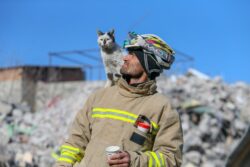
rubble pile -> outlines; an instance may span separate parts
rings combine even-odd
[[[9,104],[0,100],[0,167],[5,166],[18,167],[46,167],[51,166],[55,162],[56,154],[59,149],[59,146],[67,136],[68,129],[77,111],[81,109],[90,93],[101,87],[103,87],[104,83],[103,81],[97,81],[93,82],[83,82],[80,84],[75,85],[75,84],[64,86],[59,85],[59,90],[55,84],[47,86],[43,84],[39,89],[40,92],[37,92],[40,102],[38,102],[40,109],[42,104],[45,104],[43,109],[34,113],[29,111],[29,107],[24,104]],[[1,162],[5,163],[1,166]],[[52,89],[52,93],[51,93],[50,89]]]
[[[225,166],[225,163],[230,152],[232,152],[237,146],[240,140],[249,126],[250,120],[250,85],[240,82],[230,85],[224,83],[221,78],[218,77],[211,79],[195,70],[189,70],[189,72],[184,76],[177,77],[173,76],[168,79],[163,79],[159,81],[159,91],[169,96],[173,106],[180,114],[182,122],[182,126],[184,134],[184,143],[183,150],[184,154],[182,167],[221,167]]]
[[[162,77],[158,79],[158,91],[168,96],[172,103],[174,108],[180,113],[184,135],[184,148],[183,167],[219,167],[223,166],[229,153],[236,147],[249,125],[250,119],[250,85],[240,82],[230,85],[223,82],[219,77],[211,78],[195,70],[191,70],[185,75],[180,76]],[[68,92],[57,96],[49,96],[50,100],[47,99],[47,105],[42,108],[40,103],[41,110],[31,113],[28,106],[24,104],[19,105],[15,104],[10,104],[4,101],[0,101],[0,166],[28,166],[33,167],[37,166],[42,167],[52,166],[56,159],[59,148],[67,134],[68,130],[76,112],[80,110],[90,93],[104,86],[104,81],[96,82],[83,82],[76,87],[67,88]],[[38,92],[40,99],[46,100],[44,93],[47,85],[43,85],[43,89]],[[63,87],[61,91],[66,91]]]

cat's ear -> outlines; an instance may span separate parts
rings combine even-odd
[[[110,29],[112,30],[108,33],[113,36],[114,36],[114,35],[115,30],[114,29]]]
[[[97,31],[98,36],[100,36],[104,34],[102,31],[98,30]]]
[[[108,35],[112,38],[113,42],[115,42],[114,31],[114,29],[110,29],[112,30],[108,32]]]

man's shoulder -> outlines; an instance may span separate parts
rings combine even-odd
[[[176,109],[174,109],[171,99],[168,96],[161,93],[157,93],[155,94],[154,95],[154,100],[153,100],[155,105],[162,106],[160,107],[166,108],[162,111],[166,113],[172,112],[170,113],[175,113],[177,112]]]
[[[152,99],[157,102],[164,104],[169,104],[170,102],[170,101],[169,97],[161,93],[157,92],[158,93],[153,94]]]
[[[111,94],[116,91],[117,91],[117,87],[116,86],[113,86],[109,87],[103,87],[98,89],[94,91],[93,92],[91,95],[92,96],[98,96],[106,94]]]

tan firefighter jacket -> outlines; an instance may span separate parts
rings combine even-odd
[[[181,165],[182,159],[182,149],[183,139],[181,126],[179,116],[177,112],[172,110],[168,99],[164,96],[156,92],[156,85],[155,81],[150,81],[140,84],[135,87],[128,85],[124,79],[120,79],[117,85],[107,88],[102,89],[91,95],[88,99],[83,109],[77,114],[73,124],[69,138],[65,142],[61,147],[61,155],[57,162],[56,167],[71,167],[75,164],[80,167],[103,167],[108,166],[106,158],[105,148],[114,145],[119,146],[122,150],[127,151],[130,155],[131,160],[130,167],[176,167]],[[144,116],[150,121],[150,129],[147,133],[143,133],[134,125],[139,115]]]

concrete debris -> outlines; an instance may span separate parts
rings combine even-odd
[[[185,158],[190,162],[196,166],[200,166],[201,158],[201,154],[199,152],[195,151],[190,151],[185,154]]]
[[[25,152],[24,154],[20,153],[17,153],[15,157],[15,161],[18,162],[19,166],[21,167],[32,166],[33,160],[32,154],[29,152]]]
[[[225,83],[218,77],[213,79],[199,74],[190,70],[187,75],[176,77],[170,80],[161,78],[158,83],[160,92],[169,96],[175,109],[180,112],[184,136],[184,145],[183,149],[184,153],[183,162],[183,167],[193,166],[196,167],[204,166],[219,167],[225,166],[226,159],[229,153],[237,147],[241,138],[248,127],[250,122],[250,107],[249,109],[250,101],[250,86],[242,82],[230,85]]]
[[[180,113],[184,135],[184,148],[183,167],[220,167],[224,166],[226,158],[231,151],[237,147],[242,136],[248,127],[250,122],[250,85],[240,82],[231,85],[224,83],[220,77],[211,78],[191,68],[186,75],[178,76],[172,76],[169,78],[160,77],[158,80],[158,91],[168,96],[172,103],[174,108]],[[5,99],[1,99],[0,104],[0,166],[11,166],[16,167],[20,166],[27,167],[44,167],[51,166],[55,161],[60,146],[67,136],[68,131],[77,111],[81,109],[90,93],[104,86],[105,81],[88,81],[86,82],[76,82],[52,83],[48,84],[42,83],[38,83],[36,97],[36,112],[32,113],[25,102],[19,103],[9,102]]]

